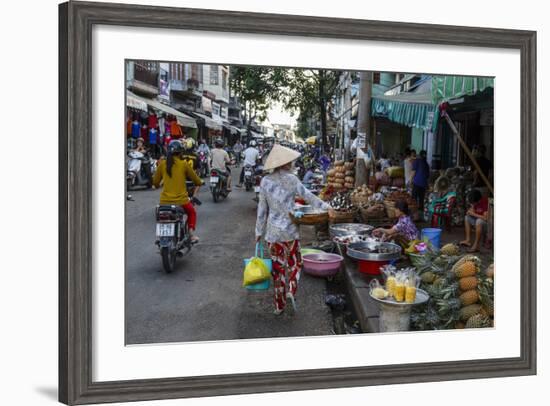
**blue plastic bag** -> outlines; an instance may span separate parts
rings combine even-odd
[[[255,253],[254,257],[250,258],[244,259],[245,269],[248,264],[252,258],[258,258],[262,260],[262,261],[268,269],[271,274],[272,272],[272,260],[264,258],[264,253],[263,255],[264,250],[262,242],[257,242],[255,249]],[[268,279],[259,283],[246,286],[247,290],[265,290],[269,289],[270,285],[270,279]]]

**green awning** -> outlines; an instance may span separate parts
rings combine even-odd
[[[373,96],[371,104],[373,117],[384,117],[389,120],[405,126],[424,129],[426,130],[431,129],[435,107],[431,102],[431,93],[403,93],[395,95],[381,95]]]
[[[494,88],[494,78],[480,77],[454,76],[432,76],[432,102],[434,105],[438,105],[443,102],[454,98],[458,98],[467,95],[472,95],[482,91],[489,87]]]

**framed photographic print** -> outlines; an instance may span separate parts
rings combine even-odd
[[[71,2],[60,4],[60,118],[60,254],[59,399],[68,405],[525,375],[536,374],[536,141],[535,32],[511,30],[101,3]]]

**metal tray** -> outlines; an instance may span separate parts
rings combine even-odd
[[[331,238],[343,236],[354,235],[367,235],[375,228],[369,225],[358,223],[338,223],[329,226],[329,234]]]
[[[375,301],[385,305],[400,307],[402,308],[408,306],[412,306],[422,304],[429,300],[429,295],[426,291],[417,288],[415,302],[413,303],[400,302],[396,302],[393,298],[389,299],[379,299],[372,296],[369,291],[369,296]]]
[[[399,258],[402,250],[400,246],[396,244],[387,242],[358,242],[356,243],[352,243],[347,246],[347,255],[352,258],[359,260],[376,261],[390,261]],[[373,250],[380,246],[381,244],[384,248],[388,248],[392,250],[392,252],[384,253],[369,253],[362,250],[366,248]]]

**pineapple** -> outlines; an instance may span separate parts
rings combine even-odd
[[[481,314],[476,314],[468,319],[465,325],[465,328],[481,328],[490,327],[491,325],[491,321],[488,317]]]
[[[493,285],[491,279],[484,279],[486,280],[481,280],[478,289],[481,303],[489,316],[494,316],[494,306]]]
[[[456,277],[460,279],[461,278],[476,275],[479,269],[480,261],[476,256],[470,255],[466,255],[461,258],[453,265],[452,270]]]
[[[440,250],[443,255],[450,256],[457,256],[459,253],[459,248],[454,244],[450,243],[445,245]]]
[[[492,265],[489,265],[486,271],[486,276],[489,278],[494,279],[494,264],[490,264]]]
[[[436,302],[439,310],[440,314],[451,314],[460,311],[462,304],[460,300],[461,299],[454,298],[453,299],[445,300],[439,300]]]
[[[478,304],[473,304],[464,307],[460,310],[459,314],[460,320],[465,321],[466,321],[473,316],[477,314],[481,311],[482,306]]]
[[[461,321],[459,321],[455,323],[454,326],[455,329],[464,329],[465,327],[465,323]]]
[[[422,282],[425,283],[429,283],[427,284],[433,283],[436,277],[436,276],[433,272],[429,271],[422,273],[421,278]]]
[[[468,276],[470,277],[465,277],[460,279],[459,282],[459,286],[460,290],[465,291],[471,290],[477,288],[478,284],[478,278],[475,276]]]
[[[479,300],[479,295],[477,290],[475,289],[471,289],[473,290],[468,290],[462,293],[459,297],[461,301],[463,306],[468,306],[477,303]]]

